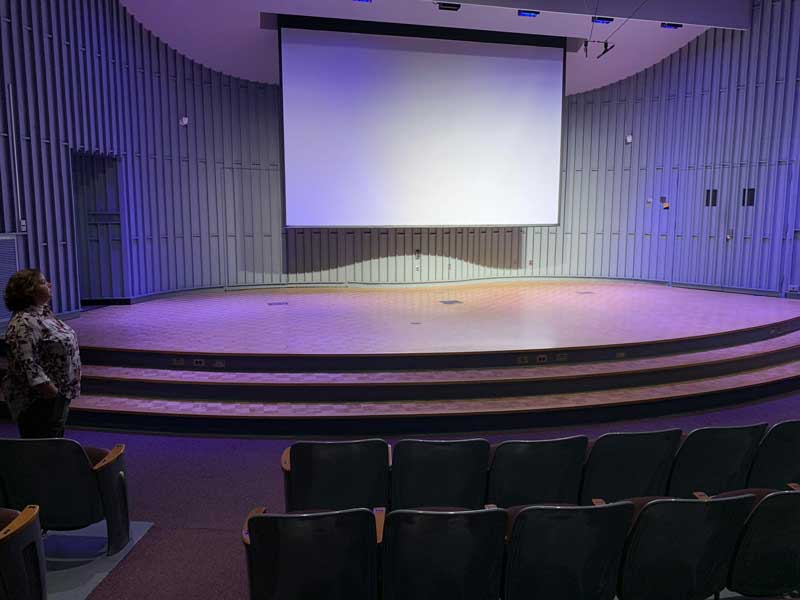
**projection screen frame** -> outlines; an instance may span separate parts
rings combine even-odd
[[[389,225],[385,224],[363,225],[287,225],[286,203],[287,205],[284,116],[283,49],[282,32],[284,28],[405,37],[438,39],[497,44],[562,48],[562,104],[561,108],[562,140],[560,147],[560,161],[563,156],[563,127],[565,112],[566,56],[569,39],[565,37],[420,25],[278,14],[276,24],[278,39],[278,59],[280,90],[278,101],[280,117],[279,127],[280,145],[281,189],[282,199],[281,206],[283,229],[334,229],[358,230],[377,229],[414,229],[459,228],[525,227],[530,226],[556,227],[561,225],[563,185],[562,164],[559,169],[557,218],[555,223],[524,223],[472,224],[462,223],[426,225]]]

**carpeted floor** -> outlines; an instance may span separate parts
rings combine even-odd
[[[67,429],[67,435],[84,444],[110,448],[116,443],[126,444],[131,514],[132,520],[153,522],[154,526],[90,596],[91,600],[156,599],[186,598],[203,600],[247,597],[246,566],[239,531],[250,508],[262,505],[278,511],[283,511],[283,486],[279,460],[282,449],[295,440],[282,438],[248,438],[196,437]],[[678,427],[685,431],[704,426],[741,425],[762,422],[774,423],[790,419],[800,419],[800,393],[716,410],[666,417],[567,427],[531,429],[523,431],[413,436],[433,438],[485,437],[494,442],[510,439],[538,439],[583,434],[593,438],[610,431],[640,431]],[[0,423],[0,437],[16,436],[16,429],[11,423]],[[406,436],[392,436],[386,438],[391,442]]]

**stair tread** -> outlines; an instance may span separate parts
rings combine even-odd
[[[533,412],[541,412],[654,402],[747,388],[778,382],[800,376],[800,359],[774,366],[722,376],[667,384],[596,391],[501,398],[358,402],[243,402],[176,400],[85,394],[72,403],[72,408],[79,411],[226,418],[313,419],[342,419],[449,415],[507,414]]]
[[[800,348],[800,330],[789,334],[753,343],[697,352],[667,355],[646,358],[566,364],[533,365],[513,367],[425,370],[340,372],[248,372],[158,369],[94,365],[84,365],[83,376],[88,378],[214,385],[329,386],[361,386],[381,384],[410,385],[421,385],[563,379],[664,370],[735,360],[796,347]]]

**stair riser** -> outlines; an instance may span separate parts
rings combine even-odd
[[[508,397],[581,392],[665,384],[732,374],[742,371],[778,365],[788,361],[800,359],[800,346],[711,364],[698,364],[676,368],[634,373],[599,374],[573,378],[529,381],[484,382],[443,384],[422,383],[401,385],[397,384],[286,385],[252,384],[148,381],[118,379],[84,376],[82,387],[86,393],[153,397],[172,399],[200,399],[236,401],[295,402],[351,402],[388,400],[443,399],[485,397]]]

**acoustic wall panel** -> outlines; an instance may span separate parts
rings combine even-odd
[[[800,286],[800,216],[797,209],[800,153],[800,0],[755,2],[751,32],[711,30],[653,67],[616,84],[565,99],[559,227],[470,227],[431,229],[283,229],[279,89],[218,74],[181,56],[142,28],[115,0],[0,0],[0,227],[4,233],[19,232],[19,217],[26,219],[27,231],[20,243],[20,264],[41,266],[54,280],[57,309],[67,311],[79,308],[79,275],[69,155],[76,150],[116,157],[119,162],[120,216],[124,296],[137,296],[198,287],[338,283],[406,284],[514,277],[612,277],[779,292]],[[22,207],[17,211],[12,173],[11,121],[16,127]],[[740,206],[744,187],[756,187],[754,206]],[[716,207],[704,206],[705,189],[719,189]],[[660,197],[667,197],[669,210],[661,209]]]

